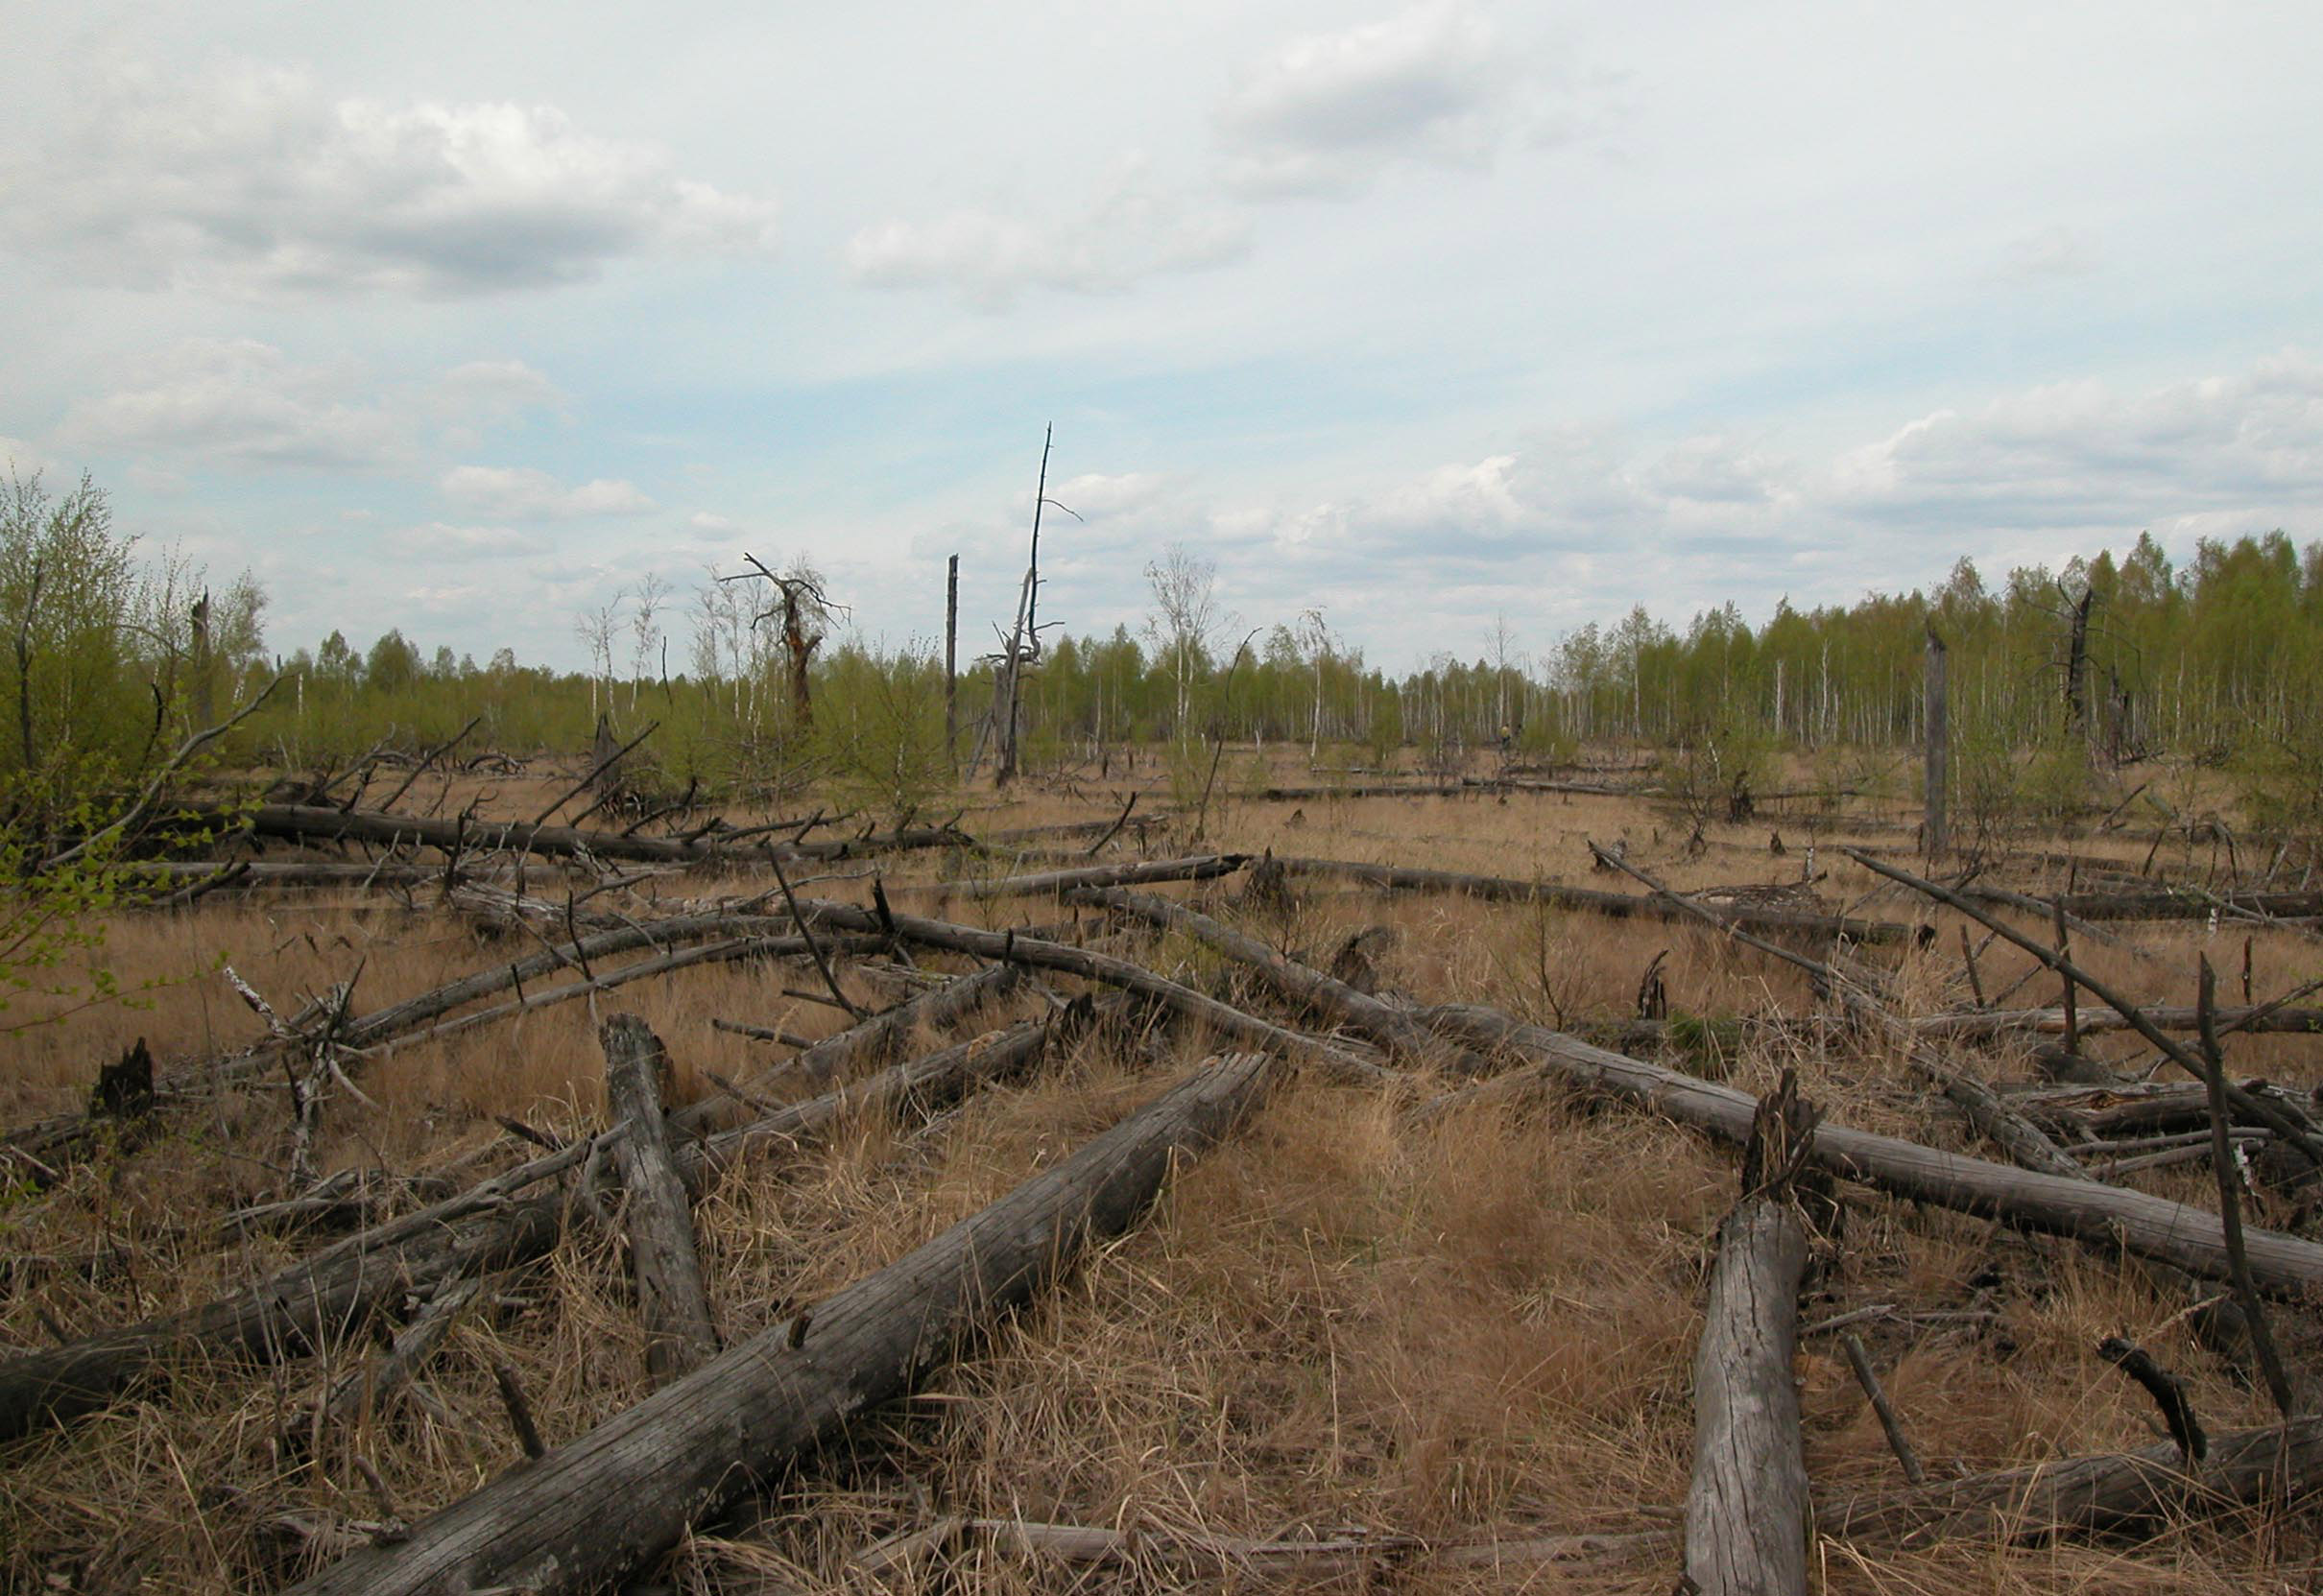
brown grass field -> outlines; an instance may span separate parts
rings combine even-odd
[[[1691,1357],[1718,1220],[1736,1197],[1736,1155],[1693,1133],[1623,1108],[1491,1103],[1424,1119],[1410,1109],[1449,1081],[1379,1091],[1294,1075],[1226,1142],[1182,1168],[1154,1215],[908,1403],[878,1412],[741,1519],[701,1529],[640,1586],[688,1592],[1155,1590],[1220,1586],[1160,1561],[1092,1570],[990,1539],[915,1565],[867,1573],[850,1557],[938,1514],[1281,1540],[1361,1531],[1453,1541],[1675,1528],[1691,1465]],[[423,1379],[431,1400],[368,1418],[299,1463],[272,1439],[322,1379],[371,1349],[369,1334],[271,1369],[187,1369],[94,1417],[0,1447],[0,1585],[12,1590],[212,1592],[270,1588],[318,1567],[392,1511],[412,1520],[503,1473],[521,1457],[492,1385],[495,1359],[514,1365],[552,1447],[649,1392],[620,1243],[584,1226],[545,1263],[503,1279],[462,1319]],[[2179,1375],[2213,1430],[2271,1421],[2269,1401],[2196,1339],[2185,1295],[2157,1290],[2138,1263],[1853,1189],[1838,1251],[1810,1279],[1803,1322],[1878,1302],[1900,1310],[1857,1326],[1932,1477],[2153,1442],[2153,1405],[2095,1353],[2101,1337],[2130,1336]],[[794,1160],[730,1171],[695,1213],[717,1326],[729,1346],[894,1258],[1055,1161],[1214,1049],[1203,1034],[1162,1025],[1121,1040],[1102,1033],[932,1121],[869,1122]],[[1209,844],[1636,890],[1590,868],[1583,838],[1614,841],[1678,888],[1797,880],[1810,837],[1828,908],[1939,925],[1924,949],[1869,948],[1912,1013],[1967,1005],[1957,920],[1880,884],[1835,852],[1842,840],[1909,848],[1901,805],[1712,824],[1700,856],[1684,855],[1682,823],[1641,799],[1526,793],[1260,803],[1222,774]],[[788,1050],[711,1028],[718,1017],[823,1036],[845,1024],[804,963],[706,966],[369,1060],[323,1110],[318,1168],[484,1174],[528,1155],[494,1114],[564,1135],[602,1124],[604,1062],[591,1013],[638,1012],[669,1045],[682,1102],[766,1073]],[[359,1012],[531,950],[433,901],[324,890],[213,897],[110,924],[109,958],[151,995],[0,1037],[0,1116],[11,1125],[81,1108],[97,1066],[144,1036],[167,1065],[228,1053],[264,1034],[217,971],[222,959],[284,1012],[360,967]],[[323,1244],[315,1234],[218,1236],[222,1214],[284,1194],[285,1091],[266,1080],[169,1113],[159,1133],[0,1200],[0,1355],[212,1299]],[[1401,935],[1379,963],[1383,987],[1421,1002],[1479,1001],[1546,1024],[1623,1019],[1661,951],[1673,1012],[1804,1016],[1817,1006],[1799,972],[1683,925],[1299,882],[1291,908],[1251,908],[1233,877],[1165,891],[1299,953],[1383,924]],[[2323,1557],[2309,1511],[2178,1522],[2138,1542],[1866,1550],[1825,1538],[1810,1546],[1820,1588],[1835,1593],[2314,1590]],[[1833,1120],[1996,1156],[1884,1047],[1791,1030],[1679,1060],[1758,1093],[1788,1067]],[[1448,1567],[1423,1559],[1333,1579],[1246,1573],[1226,1585],[1668,1592],[1679,1571],[1676,1548],[1623,1562]],[[1808,1468],[1818,1487],[1902,1484],[1878,1425],[1833,1339],[1807,1338],[1798,1362]],[[2118,927],[2153,956],[2076,941],[2076,957],[2137,999],[2191,1003],[2201,950],[2239,994],[2246,931],[2191,921]],[[993,926],[1056,920],[1055,903],[964,900],[931,886],[943,873],[1005,874],[1010,862],[923,853],[879,861],[898,906]],[[962,824],[974,833],[1112,815],[1121,785],[983,796]],[[1253,986],[1190,941],[1114,941],[1185,983],[1272,1012]],[[2263,999],[2317,972],[2312,934],[2272,925],[2248,931],[2252,989]],[[2323,1081],[2313,1037],[2233,1037],[2232,1068],[2304,1087]],[[769,881],[657,878],[617,900],[640,918],[661,898],[758,893]],[[2151,831],[2024,841],[2138,869]],[[2121,1179],[2214,1209],[2214,1176],[2197,1161]],[[1995,1083],[2029,1079],[2028,1043],[1952,1056]],[[1110,846],[1105,860],[1191,852],[1184,821]],[[532,815],[555,781],[532,775],[483,793],[489,813]],[[2286,1306],[2276,1323],[2293,1364],[2311,1365],[2323,1321]],[[869,865],[842,865],[802,892],[868,902]],[[1999,942],[1979,962],[1995,997],[2037,966]],[[961,1036],[1043,1012],[1033,991],[980,1013]],[[2088,1051],[2143,1069],[2143,1044],[2109,1032]],[[894,986],[857,969],[843,980],[867,1007],[894,1000]],[[2206,855],[2170,845],[2156,864],[2201,876]],[[1989,877],[2035,892],[2056,877],[2022,865]],[[2039,975],[2012,1002],[2054,1003],[2055,979]],[[2257,1223],[2292,1226],[2289,1204],[2265,1198]],[[1991,1317],[1947,1324],[1909,1316],[1967,1309]]]

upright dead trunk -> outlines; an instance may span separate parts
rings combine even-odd
[[[1926,775],[1925,788],[1924,839],[1926,854],[1932,859],[1943,857],[1949,846],[1947,798],[1949,724],[1948,719],[1947,646],[1931,623],[1927,631],[1925,700]]]
[[[1794,1366],[1798,1297],[1808,1257],[1807,1236],[1791,1190],[1814,1116],[1796,1096],[1795,1077],[1786,1072],[1781,1086],[1759,1106],[1744,1163],[1742,1197],[1723,1223],[1695,1364],[1695,1443],[1692,1480],[1686,1510],[1686,1572],[1702,1596],[1802,1596],[1806,1589],[1809,1506]]]

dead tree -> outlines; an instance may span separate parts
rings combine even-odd
[[[610,1114],[630,1132],[614,1145],[613,1156],[628,1196],[624,1218],[640,1315],[648,1334],[647,1366],[658,1385],[684,1374],[718,1352],[685,1189],[678,1171],[662,1104],[667,1094],[669,1062],[665,1048],[642,1019],[628,1012],[610,1016],[599,1031],[607,1065],[607,1092]]]
[[[1808,1166],[1815,1113],[1797,1095],[1795,1074],[1786,1071],[1777,1091],[1759,1103],[1745,1154],[1740,1199],[1723,1223],[1694,1369],[1695,1442],[1692,1480],[1686,1510],[1686,1573],[1702,1596],[1790,1596],[1808,1589],[1808,1490],[1793,1367],[1797,1334],[1797,1302],[1808,1256],[1807,1229],[1792,1197],[1793,1181]]]
[[[797,727],[802,730],[813,726],[809,676],[812,656],[825,640],[830,620],[849,611],[829,599],[822,577],[801,558],[793,561],[788,573],[778,575],[747,552],[743,557],[753,570],[717,579],[722,582],[762,579],[770,583],[778,594],[778,603],[754,617],[754,625],[778,620]]]
[[[990,740],[995,749],[995,784],[1006,787],[1019,772],[1020,688],[1024,675],[1037,664],[1042,651],[1037,607],[1040,580],[1038,567],[1042,512],[1052,506],[1079,520],[1079,514],[1046,497],[1045,476],[1053,441],[1053,425],[1045,430],[1038,476],[1027,568],[1020,585],[1018,603],[1011,630],[1001,639],[1001,652],[987,657],[995,667],[994,695],[978,749],[969,767],[970,776],[981,758],[984,742]]]
[[[523,1588],[542,1596],[605,1589],[675,1543],[688,1529],[783,1468],[857,1414],[907,1393],[1002,1316],[1040,1293],[1083,1251],[1134,1226],[1179,1157],[1218,1138],[1272,1077],[1266,1060],[1252,1055],[1216,1059],[1060,1164],[917,1251],[816,1306],[811,1314],[780,1323],[642,1402],[419,1523],[407,1538],[356,1553],[293,1589],[309,1596]]]

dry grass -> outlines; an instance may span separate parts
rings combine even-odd
[[[1360,1528],[1445,1538],[1666,1527],[1690,1466],[1689,1363],[1711,1238],[1733,1191],[1733,1159],[1699,1138],[1625,1112],[1486,1105],[1418,1123],[1390,1096],[1305,1082],[1281,1089],[1237,1137],[1185,1170],[1157,1214],[910,1404],[879,1416],[737,1524],[683,1546],[663,1576],[683,1590],[1066,1590],[1092,1577],[994,1546],[873,1583],[847,1557],[928,1512],[1263,1537]],[[515,1365],[552,1444],[642,1395],[642,1345],[616,1245],[584,1227],[545,1265],[495,1283],[428,1372],[435,1406],[365,1421],[303,1466],[274,1439],[320,1379],[368,1350],[361,1339],[278,1370],[198,1369],[71,1429],[16,1443],[0,1473],[0,1586],[220,1592],[278,1583],[328,1553],[383,1508],[348,1460],[364,1456],[406,1516],[472,1490],[517,1456],[489,1374],[495,1358]],[[1988,1307],[1992,1322],[1939,1330],[1881,1320],[1862,1329],[1930,1466],[1979,1469],[2151,1440],[2146,1400],[2095,1356],[2098,1337],[2128,1333],[2187,1377],[2205,1422],[2223,1428],[2267,1417],[2135,1265],[1863,1196],[1806,1316],[1880,1300],[1917,1311]],[[792,1161],[731,1170],[696,1214],[721,1331],[740,1340],[899,1254],[1072,1150],[1201,1055],[1202,1037],[1164,1033],[1150,1047],[1095,1037],[934,1125],[867,1123]],[[281,1190],[281,1091],[263,1082],[179,1117],[162,1138],[1,1209],[0,1344],[42,1345],[44,1317],[79,1333],[216,1297],[313,1247],[312,1238],[211,1239],[219,1213]],[[103,1011],[12,1039],[0,1102],[10,1122],[76,1106],[97,1062],[141,1034],[193,1059],[252,1040],[260,1027],[208,972],[221,956],[285,1008],[364,965],[357,1008],[375,1008],[532,945],[484,938],[435,910],[334,904],[324,895],[121,920],[111,938],[120,967],[171,980],[145,1012]],[[1242,913],[1232,880],[1196,895],[1281,946],[1312,952],[1370,924],[1401,933],[1381,973],[1416,999],[1486,1001],[1545,1021],[1619,1018],[1660,950],[1674,1010],[1710,1014],[1811,1012],[1801,979],[1686,928],[1441,898],[1310,891],[1289,912]],[[1688,861],[1650,811],[1612,799],[1529,796],[1305,803],[1303,815],[1228,796],[1209,826],[1222,844],[1592,883],[1581,837],[1617,838],[1679,886],[1797,876],[1804,824],[1713,828],[1710,852]],[[599,1118],[602,1064],[585,1003],[371,1060],[360,1081],[378,1108],[330,1103],[321,1163],[415,1173],[465,1158],[513,1163],[492,1113],[568,1132]],[[1820,1579],[1831,1592],[2229,1591],[2309,1588],[2310,1537],[2296,1523],[2181,1527],[2141,1547],[1954,1548],[1872,1558],[1825,1542]],[[778,990],[817,985],[806,965],[699,968],[611,994],[670,1042],[684,1096],[757,1071],[782,1051],[713,1030],[714,1015],[827,1034],[844,1016]],[[1852,1123],[1971,1146],[1892,1057],[1759,1042],[1693,1062],[1753,1090],[1798,1066],[1810,1095]],[[1890,1482],[1895,1466],[1836,1346],[1810,1341],[1799,1363],[1810,1475],[1830,1488]],[[1395,1588],[1666,1591],[1669,1558],[1626,1568],[1396,1569]],[[2191,1000],[2197,927],[2131,932],[2158,960],[2084,945],[2092,968],[2140,999]],[[1896,964],[1903,1005],[1928,1011],[1966,997],[1950,919],[1938,942]],[[1025,795],[981,817],[986,829],[1082,819],[1118,806],[1094,792]],[[2314,967],[2312,944],[2270,931],[2252,946],[2261,994]],[[2312,1080],[2311,1043],[2268,1036],[2235,1043],[2239,1066]],[[1836,822],[1819,827],[1825,898],[1848,906],[1877,885],[1830,848]],[[1237,989],[1214,957],[1174,939],[1153,956],[1194,985]],[[1126,1590],[1180,1588],[1185,1577],[1160,1565],[1105,1575]],[[2205,1202],[2199,1168],[2140,1178],[2151,1190]],[[1982,965],[1995,994],[2032,962],[1996,946]],[[909,899],[997,925],[1024,909]],[[895,866],[891,890],[945,868],[927,857]],[[1913,906],[1884,896],[1864,912],[1909,917]],[[1033,994],[977,1023],[1040,1012]],[[286,1516],[329,1533],[285,1536]]]

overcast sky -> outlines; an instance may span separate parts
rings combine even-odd
[[[1389,668],[1481,650],[1498,612],[1529,650],[1640,602],[1673,623],[1732,598],[1747,614],[1933,583],[1964,553],[1988,574],[2155,533],[2177,555],[2201,536],[2323,528],[2323,8],[2305,3],[1601,4],[737,5],[12,2],[0,67],[0,458],[108,488],[123,527],[268,587],[277,650],[400,627],[419,644],[579,664],[574,616],[653,571],[690,591],[708,567],[808,556],[874,642],[941,641],[944,557],[962,555],[965,647],[987,641],[1019,572],[1043,425],[1056,425],[1051,494],[1084,518],[1050,520],[1043,611],[1081,632],[1137,623],[1150,606],[1141,569],[1173,540],[1217,562],[1225,604],[1257,626],[1311,609]]]

